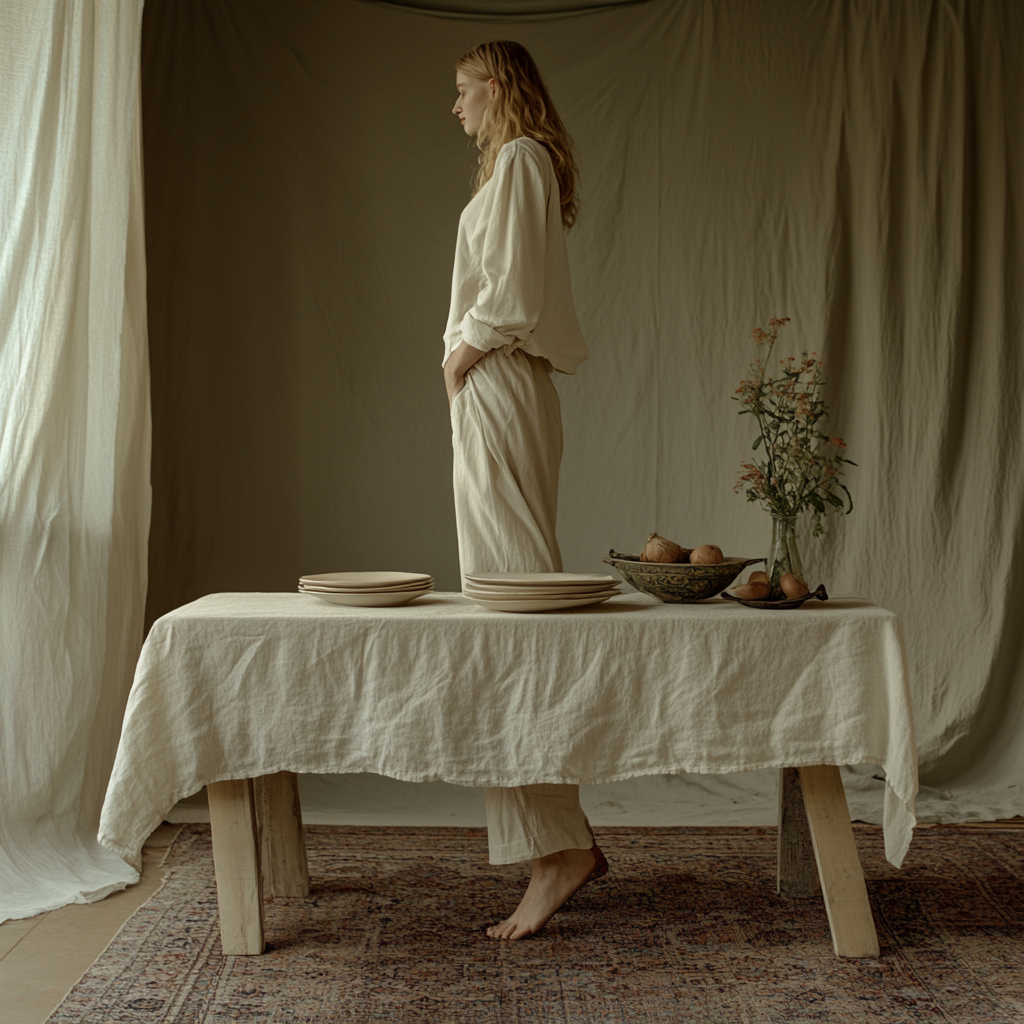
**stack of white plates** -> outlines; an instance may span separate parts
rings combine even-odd
[[[493,573],[471,574],[466,573],[464,595],[492,610],[515,612],[535,612],[552,611],[600,603],[619,593],[616,580],[610,576],[598,574],[542,573]]]
[[[304,576],[299,579],[299,592],[310,595],[335,604],[366,607],[377,607],[401,605],[431,591],[433,587],[433,579],[430,575],[402,572],[339,572]]]

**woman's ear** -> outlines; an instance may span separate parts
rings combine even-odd
[[[488,80],[488,85],[490,89],[491,98],[493,99],[496,93],[498,84],[496,78],[492,78]]]

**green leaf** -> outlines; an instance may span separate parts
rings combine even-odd
[[[752,449],[755,450],[759,447],[761,443],[763,438],[759,435],[755,440],[752,446]]]

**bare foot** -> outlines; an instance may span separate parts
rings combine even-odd
[[[565,902],[588,881],[601,876],[607,871],[607,862],[596,844],[590,849],[567,849],[532,861],[532,874],[526,893],[516,910],[508,919],[487,929],[487,934],[490,938],[515,940],[531,935],[540,930]]]

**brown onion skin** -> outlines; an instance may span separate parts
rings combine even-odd
[[[719,564],[725,559],[720,548],[716,545],[701,545],[690,552],[690,562],[693,564]]]
[[[674,542],[652,532],[639,557],[641,561],[656,563],[678,564],[685,563],[688,559],[690,552]]]

